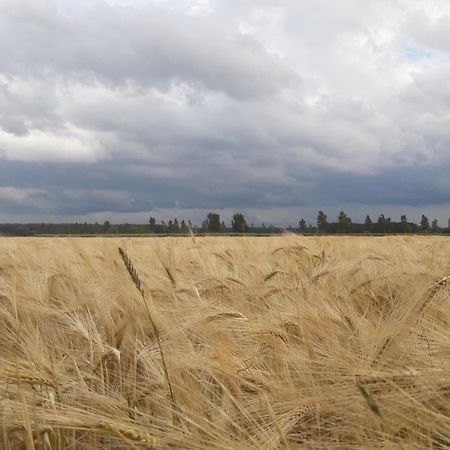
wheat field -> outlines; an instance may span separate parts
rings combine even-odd
[[[450,279],[450,238],[440,237],[309,237],[287,235],[276,237],[84,238],[4,238],[0,240],[0,449],[106,449],[450,449]]]

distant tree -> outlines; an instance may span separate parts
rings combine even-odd
[[[384,232],[388,233],[392,233],[393,229],[393,225],[392,221],[390,217],[389,216],[386,220],[385,229],[386,231]]]
[[[365,231],[367,232],[371,232],[372,230],[373,223],[372,220],[368,214],[365,219],[364,226]]]
[[[431,228],[433,232],[434,232],[438,231],[439,227],[438,228],[438,223],[437,219],[435,219],[432,221]]]
[[[400,222],[400,232],[405,233],[410,233],[411,231],[411,225],[412,224],[408,223],[407,216],[405,215],[401,215]]]
[[[188,229],[188,227],[184,219],[181,222],[181,232],[183,233],[187,233]]]
[[[349,231],[350,231],[351,226],[352,222],[351,220],[344,211],[340,211],[339,215],[338,216],[338,222],[340,227],[341,233],[345,233]]]
[[[221,232],[224,233],[226,232],[226,225],[224,221],[222,219],[221,226]]]
[[[111,227],[110,224],[109,220],[105,220],[103,225],[105,232],[109,232]]]
[[[203,225],[204,230],[208,232],[220,232],[221,230],[221,226],[220,215],[216,213],[210,212],[204,222]]]
[[[302,233],[306,233],[307,229],[306,221],[302,218],[301,218],[299,222],[299,231]]]
[[[149,220],[150,230],[153,231],[154,231],[156,224],[156,219],[154,217],[150,217]]]
[[[430,227],[429,221],[427,217],[424,215],[422,215],[420,223],[420,227],[421,231],[425,232],[429,231]]]
[[[242,213],[235,213],[233,216],[231,223],[232,228],[234,233],[243,233],[247,232],[249,227],[248,226],[244,216]]]
[[[180,226],[179,222],[177,218],[175,218],[173,224],[173,230],[175,233],[179,233],[180,231]]]
[[[386,218],[384,214],[380,214],[377,221],[377,227],[378,231],[384,233],[388,233],[392,231],[392,222],[390,217]]]
[[[327,215],[321,210],[318,212],[317,219],[317,225],[319,232],[326,232],[328,225],[327,219]]]

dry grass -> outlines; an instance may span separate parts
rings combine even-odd
[[[437,237],[335,238],[310,238],[288,236],[265,238],[57,239],[0,239],[0,448],[5,449],[205,449],[450,449],[450,325],[450,239]],[[124,265],[117,248],[121,247],[136,270],[138,282]]]

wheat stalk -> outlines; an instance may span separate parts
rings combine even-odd
[[[137,271],[134,266],[132,262],[128,256],[122,248],[119,248],[119,252],[123,262],[134,284],[140,293],[141,294],[148,317],[153,329],[156,339],[160,354],[164,372],[167,381],[169,392],[174,407],[176,404],[172,386],[165,358],[163,349],[161,344],[160,333],[159,329],[154,320],[149,307],[146,300],[146,291]]]

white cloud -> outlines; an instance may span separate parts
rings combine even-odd
[[[31,131],[24,135],[16,135],[0,130],[0,155],[5,158],[11,161],[42,162],[95,162],[104,152],[98,143],[91,138],[88,134],[81,130],[77,130],[69,126],[67,133],[61,134],[50,133],[37,130]]]
[[[2,186],[0,189],[0,198],[18,203],[25,203],[25,204],[29,203],[31,197],[36,195],[45,193],[45,190],[41,189],[30,189],[18,188],[11,186]]]

